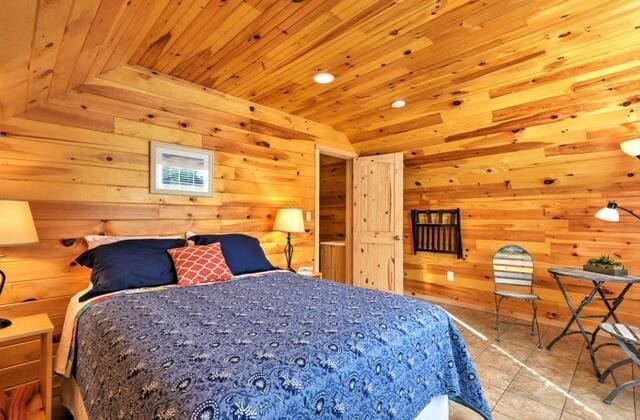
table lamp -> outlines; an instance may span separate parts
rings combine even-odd
[[[640,219],[640,216],[631,210],[624,207],[619,206],[615,201],[609,201],[606,207],[600,209],[595,215],[595,217],[601,220],[611,222],[620,222],[620,217],[619,210],[622,210],[631,215],[639,219]]]
[[[28,202],[24,201],[16,201],[0,200],[0,247],[5,247],[29,244],[38,242],[38,237]],[[5,273],[0,270],[0,295],[1,295],[6,279]],[[0,329],[5,328],[11,325],[11,320],[0,318]]]
[[[287,232],[287,243],[284,250],[288,270],[293,271],[291,264],[293,256],[293,246],[291,240],[291,233],[301,233],[305,232],[302,210],[294,208],[280,208],[277,213],[273,229],[277,231]]]

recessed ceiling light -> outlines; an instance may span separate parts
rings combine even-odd
[[[402,108],[406,106],[406,101],[401,99],[399,99],[392,102],[391,107],[397,109]]]
[[[333,74],[326,72],[319,72],[314,75],[314,81],[319,84],[327,84],[331,83],[335,80],[335,76]]]

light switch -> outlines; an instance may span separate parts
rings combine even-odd
[[[306,214],[306,220],[307,222],[311,222],[312,219],[312,215],[310,211],[307,211]]]

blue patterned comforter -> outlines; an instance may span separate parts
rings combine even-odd
[[[78,318],[75,372],[90,419],[253,419],[262,418],[285,419],[331,418],[367,419],[378,418],[412,419],[436,396],[448,394],[450,398],[469,406],[488,419],[491,415],[473,364],[457,326],[440,307],[410,298],[315,280],[292,273],[273,272],[254,278],[239,279],[225,283],[118,294],[94,303]]]

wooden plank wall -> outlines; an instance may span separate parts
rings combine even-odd
[[[271,231],[277,207],[294,206],[313,212],[315,200],[315,143],[352,150],[345,136],[327,126],[183,82],[159,76],[142,69],[123,67],[99,77],[60,97],[0,123],[0,199],[30,200],[40,240],[36,246],[0,249],[2,268],[8,276],[8,284],[0,299],[0,315],[11,317],[46,312],[52,319],[59,335],[69,297],[88,285],[89,270],[74,263],[74,258],[86,249],[83,236],[90,234],[127,235],[182,235],[188,230],[199,232],[243,232],[259,237],[272,263],[283,266],[284,234]],[[149,194],[149,143],[150,139],[215,150],[215,195],[211,198]],[[38,349],[35,342],[27,341],[0,347],[0,389],[31,381],[37,376]],[[315,228],[307,222],[308,233],[296,235],[296,265],[313,265]]]
[[[319,204],[320,218],[320,241],[345,241],[345,236],[346,222],[345,218],[346,206],[346,160],[331,157],[324,155],[320,155],[320,200]]]
[[[635,53],[620,53],[617,60],[605,60],[561,70],[549,66],[539,78],[529,79],[515,67],[496,68],[458,86],[457,91],[445,94],[422,112],[436,115],[437,124],[418,128],[408,125],[393,132],[355,145],[362,155],[403,150],[405,158],[405,291],[416,295],[433,297],[460,304],[494,310],[491,256],[500,246],[515,243],[526,247],[535,257],[536,292],[542,297],[542,317],[549,322],[566,321],[568,311],[556,286],[546,270],[552,266],[580,266],[593,255],[608,254],[627,265],[631,273],[640,274],[640,222],[624,213],[619,224],[605,223],[594,218],[595,212],[613,198],[630,208],[640,209],[640,161],[622,153],[619,143],[639,136],[638,101],[638,62]],[[456,208],[462,208],[464,261],[451,256],[412,252],[409,213],[411,209]],[[640,323],[640,304],[629,300],[618,311],[626,321]],[[572,295],[578,303],[588,290],[588,284],[572,282]],[[522,318],[530,315],[530,309],[512,304],[508,309]],[[456,282],[447,282],[445,273],[455,271]],[[640,299],[640,288],[636,288],[628,297]]]

